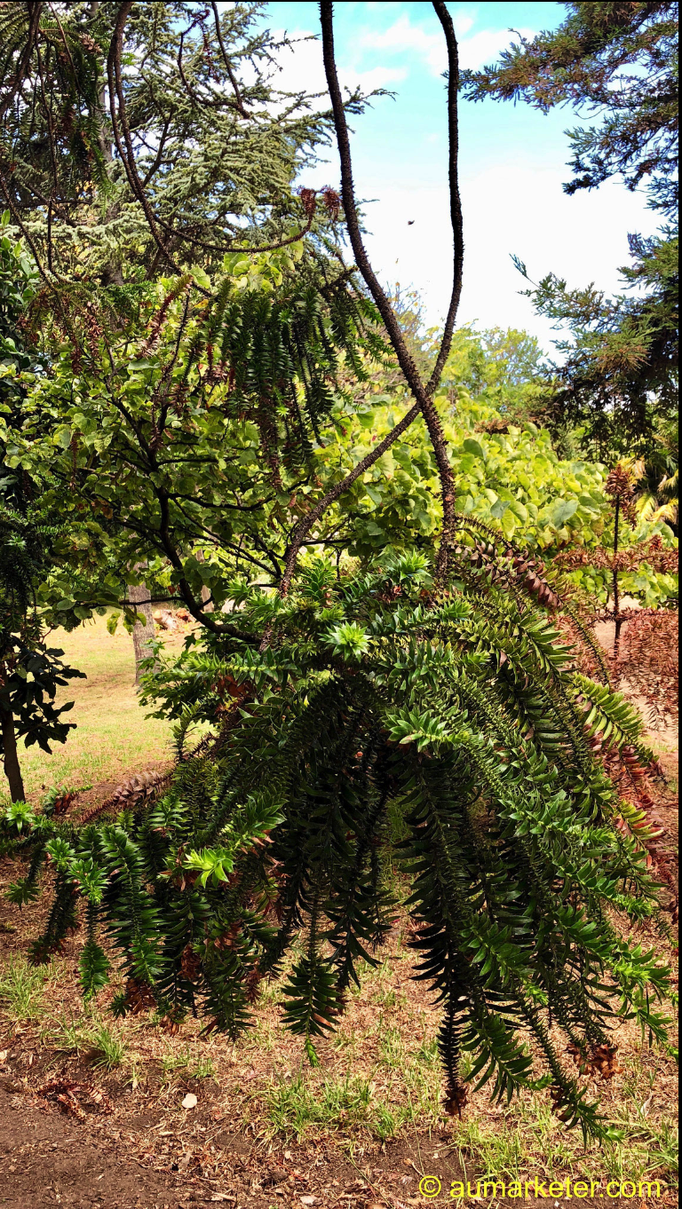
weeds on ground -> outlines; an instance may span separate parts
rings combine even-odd
[[[646,1079],[640,1054],[623,1081],[620,1097],[612,1111],[609,1123],[616,1126],[620,1136],[615,1140],[583,1147],[580,1132],[566,1130],[554,1113],[548,1100],[537,1094],[528,1094],[514,1103],[494,1125],[488,1126],[475,1118],[454,1124],[452,1145],[464,1169],[476,1172],[478,1178],[516,1180],[527,1177],[530,1171],[541,1171],[547,1179],[559,1178],[570,1172],[574,1179],[578,1177],[638,1181],[656,1176],[668,1185],[676,1185],[678,1168],[677,1130],[671,1122],[651,1120],[646,1116],[651,1100],[640,1103]],[[649,1087],[655,1082],[655,1072],[649,1075]]]
[[[363,1074],[346,1073],[322,1079],[319,1071],[304,1071],[292,1077],[270,1080],[264,1089],[265,1111],[269,1132],[302,1138],[313,1128],[350,1131],[364,1128],[380,1141],[394,1137],[404,1125],[413,1124],[421,1127],[436,1123],[442,1115],[439,1101],[441,1080],[435,1039],[423,1041],[417,1052],[409,1050],[399,1029],[391,1026],[381,1016],[376,1033],[376,1059]],[[334,1050],[351,1059],[369,1039],[342,1032],[334,1040]]]
[[[272,1081],[266,1091],[266,1105],[268,1118],[276,1132],[301,1139],[312,1124],[334,1129],[343,1126],[370,1125],[372,1116],[372,1091],[369,1080],[356,1076],[346,1076],[343,1080],[327,1079],[319,1086],[312,1086],[302,1074],[292,1078]]]
[[[186,1049],[183,1053],[170,1052],[162,1057],[162,1069],[165,1079],[169,1082],[173,1082],[173,1076],[179,1072],[194,1078],[215,1078],[215,1067],[211,1058],[201,1055],[197,1058],[191,1054],[190,1050]]]
[[[128,1046],[121,1031],[113,1028],[94,1016],[68,1020],[63,1017],[57,1025],[45,1030],[43,1036],[59,1049],[66,1052],[87,1054],[92,1064],[95,1068],[111,1071],[123,1064]]]
[[[39,1019],[45,1010],[44,1000],[45,986],[48,976],[54,979],[55,969],[42,966],[31,966],[24,956],[12,955],[6,965],[0,969],[0,1007],[11,1024]]]
[[[92,1033],[92,1065],[98,1068],[110,1071],[122,1064],[126,1051],[126,1046],[121,1036],[116,1033],[106,1025],[102,1025]]]

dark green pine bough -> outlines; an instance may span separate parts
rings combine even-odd
[[[272,637],[266,650],[210,639],[204,652],[187,651],[176,667],[157,674],[156,694],[178,718],[178,768],[172,787],[157,803],[82,827],[19,802],[5,810],[2,827],[15,852],[30,857],[29,874],[10,889],[13,902],[24,903],[37,896],[39,871],[46,862],[56,875],[53,909],[33,952],[38,961],[57,950],[85,902],[87,937],[81,960],[82,991],[89,997],[106,985],[110,970],[99,932],[120,957],[127,987],[113,1002],[117,1014],[152,1001],[173,1019],[197,1011],[234,1037],[245,1027],[262,979],[277,976],[293,949],[295,961],[284,990],[287,1021],[315,1061],[314,1040],[333,1029],[347,993],[391,928],[397,902],[387,887],[389,867],[397,860],[408,888],[419,977],[428,983],[444,1006],[439,1045],[447,1079],[446,1108],[458,1112],[467,1095],[459,1071],[463,1051],[475,1058],[469,1078],[490,1083],[499,1098],[526,1086],[548,1087],[563,1119],[591,1133],[604,1132],[595,1107],[561,1061],[548,1027],[554,1022],[587,1059],[595,1047],[609,1045],[608,1028],[616,1018],[634,1018],[653,1039],[666,1043],[666,1019],[651,1003],[666,992],[668,975],[652,951],[626,938],[613,913],[633,925],[660,912],[642,845],[613,826],[625,808],[590,747],[599,733],[615,748],[639,744],[642,722],[623,698],[571,670],[571,654],[551,622],[527,593],[511,557],[497,559],[495,575],[466,556],[457,561],[450,591],[433,591],[423,555],[415,553],[362,577],[339,581],[322,558],[301,574],[289,597],[267,599],[246,584],[232,585],[242,630],[259,637],[267,625]],[[211,752],[188,756],[184,738],[193,721],[223,719]]]
[[[433,396],[448,352],[461,288],[463,244],[457,177],[457,46],[446,4],[435,2],[447,43],[451,208],[454,239],[453,291],[442,344],[430,381],[423,384],[364,250],[354,201],[348,134],[334,60],[331,3],[321,3],[324,60],[341,163],[341,202],[355,262],[380,316],[416,403],[383,441],[295,525],[277,592],[235,578],[220,595],[233,604],[230,622],[196,611],[205,636],[175,663],[149,672],[146,691],[163,715],[177,720],[177,766],[169,789],[108,821],[97,814],[79,827],[64,814],[66,800],[53,795],[42,810],[15,801],[0,816],[2,848],[28,860],[27,874],[10,888],[11,900],[22,905],[37,898],[42,871],[49,868],[52,902],[45,929],[34,945],[34,960],[47,961],[84,917],[87,933],[80,964],[83,994],[91,998],[109,983],[113,959],[125,985],[112,1004],[119,1015],[154,1005],[173,1020],[193,1011],[233,1037],[246,1027],[262,981],[285,973],[286,1020],[316,1062],[316,1041],[329,1033],[403,907],[411,914],[417,973],[443,1005],[439,1045],[447,1083],[445,1110],[461,1112],[468,1082],[488,1084],[499,1099],[525,1087],[548,1088],[561,1120],[603,1137],[609,1130],[558,1051],[567,1043],[587,1062],[606,1047],[614,1020],[633,1018],[651,1038],[667,1046],[667,1019],[655,1005],[668,994],[668,970],[631,933],[650,918],[665,932],[657,886],[646,863],[647,818],[620,799],[595,751],[602,745],[649,761],[637,713],[605,684],[582,677],[547,612],[558,600],[536,566],[478,523],[455,514],[452,472]],[[444,532],[432,567],[422,552],[387,558],[368,571],[349,575],[322,556],[297,569],[297,557],[323,512],[417,418],[427,425],[441,484]],[[196,722],[210,723],[209,735],[192,752],[188,735]],[[132,5],[118,8],[117,29]]]

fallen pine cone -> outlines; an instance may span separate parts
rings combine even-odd
[[[149,798],[156,788],[170,780],[172,772],[147,771],[136,774],[128,780],[117,786],[112,795],[100,803],[85,815],[80,821],[83,826],[98,815],[108,809],[119,807],[129,807],[135,805],[141,799]]]

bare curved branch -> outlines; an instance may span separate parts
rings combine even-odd
[[[420,404],[415,404],[383,440],[357,464],[351,472],[322,498],[313,509],[302,518],[294,530],[287,552],[284,572],[279,587],[280,596],[287,595],[300,550],[313,525],[317,522],[331,504],[349,489],[357,479],[379,459],[406,430],[420,413]]]
[[[442,536],[436,564],[436,578],[442,581],[447,574],[450,548],[452,544],[455,525],[455,485],[441,422],[429,392],[422,381],[414,361],[406,345],[395,313],[371,266],[362,238],[355,202],[350,144],[344,104],[339,83],[334,51],[333,6],[330,0],[321,0],[320,9],[324,66],[331,102],[341,167],[342,197],[347,228],[356,263],[381,315],[401,369],[424,417],[432,444],[441,485],[441,502],[443,518]],[[454,324],[456,308],[451,306],[450,324]]]
[[[443,0],[433,0],[433,6],[440,21],[444,32],[448,55],[448,116],[449,162],[448,171],[450,202],[450,212],[454,247],[453,282],[451,296],[438,355],[426,388],[428,394],[432,394],[438,385],[451,345],[453,332],[461,294],[464,252],[463,222],[458,180],[458,156],[459,148],[458,115],[459,67],[457,41],[451,17]]]

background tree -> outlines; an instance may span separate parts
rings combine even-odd
[[[36,742],[49,753],[51,741],[64,742],[73,725],[61,719],[73,703],[55,706],[56,691],[81,673],[62,664],[60,649],[48,647],[45,641],[45,617],[38,607],[37,594],[58,554],[63,527],[41,498],[41,482],[13,464],[9,451],[20,429],[27,390],[41,364],[41,358],[25,339],[19,323],[35,294],[35,269],[22,249],[8,235],[8,213],[0,220],[0,413],[3,433],[0,442],[0,749],[12,800],[24,800],[24,789],[16,741],[23,739],[28,746]]]
[[[0,184],[15,221],[23,225],[47,284],[61,277],[90,284],[99,277],[114,289],[112,299],[125,300],[115,290],[196,261],[215,269],[226,251],[247,241],[267,246],[308,227],[308,218],[292,187],[296,175],[328,135],[329,122],[303,91],[294,96],[277,90],[275,54],[283,45],[258,26],[263,4],[200,7],[184,0],[164,0],[153,8],[129,2],[116,4],[78,2],[56,10],[43,2],[5,6],[1,14],[0,107],[4,128],[0,148]]]
[[[48,753],[52,741],[63,742],[74,725],[63,720],[61,716],[73,707],[73,701],[57,707],[54,703],[58,689],[82,673],[61,663],[62,649],[47,647],[35,599],[35,586],[45,574],[45,569],[51,558],[50,548],[58,533],[58,528],[38,507],[20,508],[12,506],[10,493],[3,491],[0,502],[0,693],[1,751],[11,796],[14,801],[23,801],[25,796],[17,745],[22,738],[27,746],[37,742]]]
[[[574,291],[552,273],[528,291],[540,313],[553,319],[570,334],[558,347],[565,357],[554,369],[559,385],[549,409],[555,424],[585,425],[601,456],[650,452],[661,423],[675,413],[678,370],[677,333],[677,50],[678,8],[677,3],[565,3],[567,17],[556,31],[521,40],[503,53],[498,66],[463,74],[465,93],[470,98],[522,99],[544,112],[558,105],[568,105],[596,120],[567,132],[572,148],[572,178],[563,186],[567,193],[594,188],[614,175],[620,175],[629,189],[646,188],[650,205],[666,219],[659,236],[648,240],[630,235],[631,264],[621,270],[631,293],[608,299],[592,285]]]

